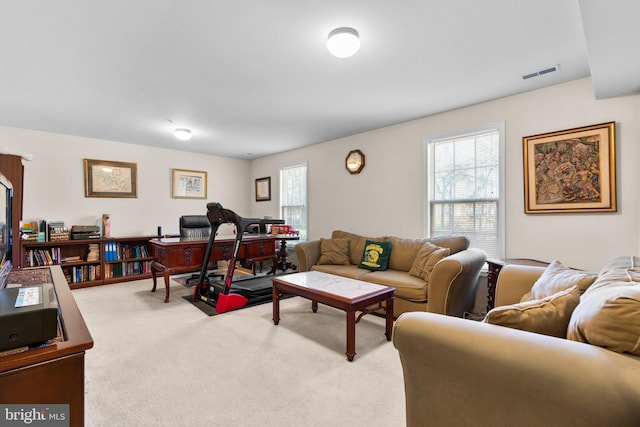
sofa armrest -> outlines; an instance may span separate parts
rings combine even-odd
[[[533,285],[545,270],[545,267],[535,266],[513,265],[506,265],[500,271],[496,285],[495,296],[495,307],[514,304],[518,303],[525,294],[530,291]]]
[[[475,304],[476,289],[480,272],[486,261],[486,256],[484,252],[474,247],[451,255],[439,261],[435,266],[430,277],[427,300],[427,311],[429,312],[453,316],[462,317],[465,311],[471,311]]]
[[[620,354],[595,346],[474,321],[422,312],[403,313],[394,324],[393,343],[399,352],[404,376],[407,426],[467,425],[482,426],[510,425],[527,426],[623,426],[640,425],[640,358]]]
[[[298,271],[301,272],[310,271],[311,267],[317,263],[320,256],[320,240],[313,240],[315,241],[299,242],[295,247],[295,252],[297,257],[298,267]]]

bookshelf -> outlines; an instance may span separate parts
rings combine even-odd
[[[105,283],[115,283],[130,280],[151,277],[151,263],[153,258],[150,254],[148,246],[149,237],[143,238],[131,237],[129,238],[106,238],[102,239],[103,248],[104,278]]]
[[[117,283],[125,281],[142,279],[151,277],[150,266],[153,258],[149,255],[148,241],[155,236],[143,236],[141,237],[123,237],[119,238],[111,237],[77,240],[60,240],[43,242],[29,241],[22,241],[21,254],[22,267],[34,267],[56,265],[60,265],[71,289]]]

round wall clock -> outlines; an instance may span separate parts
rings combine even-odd
[[[348,172],[352,174],[357,174],[361,172],[365,165],[365,155],[359,150],[351,150],[348,154],[345,161],[345,166]]]

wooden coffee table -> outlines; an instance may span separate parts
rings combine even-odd
[[[312,312],[317,312],[318,302],[342,310],[346,312],[346,356],[349,361],[353,361],[355,354],[355,326],[364,315],[383,309],[386,315],[386,323],[385,334],[388,341],[392,338],[393,315],[393,301],[395,288],[371,283],[316,271],[308,272],[294,273],[273,278],[273,323],[278,326],[280,320],[279,309],[279,299],[282,294],[286,293],[303,297],[312,300]],[[356,311],[360,313],[356,319]],[[374,308],[369,308],[377,304]]]

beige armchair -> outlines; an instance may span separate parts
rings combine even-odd
[[[407,426],[491,426],[563,426],[640,426],[640,357],[612,351],[593,345],[495,325],[428,313],[401,314],[394,325],[393,342],[399,353],[404,373]],[[518,302],[545,269],[537,267],[507,266],[501,271],[496,291],[496,306]]]

